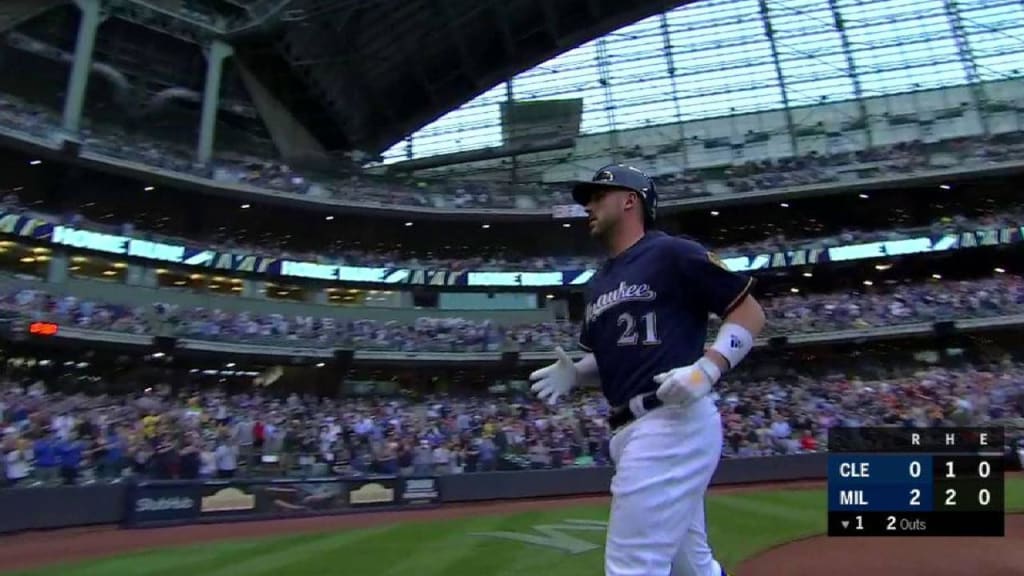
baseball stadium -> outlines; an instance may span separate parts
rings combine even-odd
[[[0,13],[0,574],[7,576],[496,576],[533,574],[549,576],[1024,576],[1024,1],[1011,0],[1,0]]]

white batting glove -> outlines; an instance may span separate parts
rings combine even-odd
[[[655,375],[653,379],[659,386],[656,392],[657,397],[666,404],[687,405],[709,394],[713,385],[721,377],[721,370],[709,359],[703,357],[693,364],[675,369]]]
[[[545,400],[553,406],[560,397],[570,392],[577,382],[577,371],[573,362],[561,347],[556,347],[555,351],[558,358],[556,362],[544,368],[538,369],[529,375],[529,380],[534,383],[531,387],[531,391],[537,394],[538,398]]]

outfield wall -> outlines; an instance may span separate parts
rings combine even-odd
[[[386,476],[198,481],[150,481],[66,487],[0,489],[0,534],[31,530],[117,524],[129,528],[318,516],[375,511],[395,511],[481,501],[607,494],[613,469],[607,467],[479,473],[417,478]],[[827,453],[722,460],[711,484],[728,485],[803,480],[824,480],[827,476]],[[1007,469],[1021,469],[1016,458]]]

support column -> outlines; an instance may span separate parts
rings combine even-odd
[[[778,54],[776,42],[770,20],[769,9],[766,0],[759,0],[760,12],[765,33],[770,42],[772,56],[777,78],[779,84],[791,147],[791,152],[793,156],[797,156],[798,152],[797,137],[791,109],[788,100],[788,94]]]
[[[676,119],[679,131],[679,141],[681,145],[682,161],[681,166],[685,171],[688,167],[688,146],[686,141],[685,124],[682,111],[675,61],[672,51],[672,46],[667,15],[663,13],[660,18],[660,24],[662,33],[663,49],[665,57],[672,88],[672,97]]]
[[[289,109],[265,87],[264,82],[256,77],[242,59],[235,59],[235,65],[243,83],[279,154],[285,161],[296,165],[302,163],[331,164],[331,160],[321,145],[305,126],[300,123]]]
[[[511,115],[515,104],[515,99],[513,82],[513,78],[508,78],[506,82],[506,101],[510,116]],[[510,169],[510,176],[509,183],[513,185],[518,184],[518,156],[514,147],[510,159],[511,164]]]
[[[50,254],[50,258],[47,264],[47,282],[54,284],[61,284],[66,282],[68,277],[69,258],[66,252],[55,250]]]
[[[986,99],[970,45],[959,10],[956,4],[950,0],[944,0],[944,6],[954,37],[958,53],[978,116],[979,121],[984,135],[989,135],[990,129],[988,122],[986,106]]]
[[[216,119],[224,60],[233,54],[233,48],[222,41],[214,39],[206,49],[207,59],[207,65],[202,104],[201,120],[197,150],[197,159],[200,164],[208,164],[211,158],[215,133]]]
[[[95,40],[98,28],[103,19],[100,0],[74,0],[80,11],[80,18],[73,61],[65,97],[65,102],[63,114],[63,129],[70,134],[78,134],[80,127],[82,114],[92,62]]]
[[[833,17],[834,25],[839,34],[847,66],[847,72],[852,84],[855,98],[864,128],[866,139],[866,148],[874,147],[873,131],[867,109],[862,86],[856,70],[856,65],[851,48],[849,39],[837,0],[828,0]]]
[[[602,38],[598,40],[596,47],[599,81],[603,89],[604,97],[604,110],[607,115],[609,143],[611,162],[617,162],[620,156],[620,146],[615,115],[616,106],[611,91],[611,76],[608,65],[607,46],[606,40]]]
[[[243,279],[241,295],[243,298],[260,299],[266,299],[266,282],[255,280]]]
[[[330,305],[329,294],[325,289],[319,289],[314,291],[307,293],[307,299],[310,303],[320,305]]]

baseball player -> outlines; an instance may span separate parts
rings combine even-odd
[[[609,257],[587,285],[585,317],[579,340],[585,356],[575,364],[561,348],[556,349],[558,361],[531,374],[532,391],[552,404],[578,384],[599,383],[612,409],[609,422],[613,432],[609,450],[616,469],[611,486],[612,500],[605,552],[605,576],[726,576],[725,570],[714,557],[707,541],[703,499],[721,453],[723,423],[709,392],[725,371],[737,366],[751,349],[765,322],[762,308],[749,293],[754,279],[728,271],[714,255],[695,242],[652,230],[658,201],[654,182],[637,168],[613,164],[600,169],[591,181],[579,183],[573,189],[574,200],[586,208],[591,235],[602,243]],[[724,320],[715,342],[705,351],[709,312]]]

